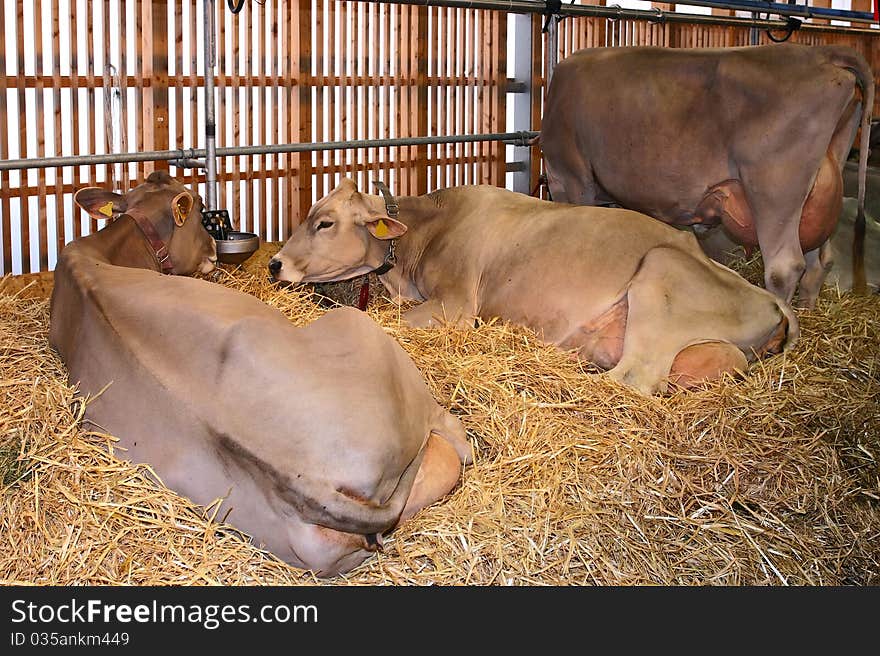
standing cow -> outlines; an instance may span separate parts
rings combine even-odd
[[[800,306],[813,307],[831,262],[828,242],[842,205],[841,171],[860,124],[859,210],[853,263],[863,291],[864,182],[874,87],[872,72],[862,55],[844,46],[811,46],[788,43],[764,46],[708,49],[675,49],[651,47],[593,48],[575,52],[556,66],[549,89],[539,138],[550,191],[555,201],[589,205],[615,203],[678,226],[722,224],[737,243],[762,249],[766,288],[789,303],[797,290]]]
[[[222,497],[220,515],[288,562],[326,577],[352,569],[380,547],[382,534],[450,491],[460,478],[461,463],[470,461],[470,448],[460,421],[436,403],[418,369],[403,349],[364,313],[342,307],[303,327],[295,327],[281,313],[248,294],[195,278],[168,275],[210,270],[216,257],[214,241],[201,225],[200,200],[165,173],[158,172],[124,196],[93,187],[77,191],[75,202],[95,217],[116,219],[104,229],[67,245],[59,258],[51,303],[50,341],[68,367],[70,379],[88,399],[85,419],[118,437],[128,459],[149,464],[168,487],[203,505]]]
[[[609,370],[612,377],[647,394],[665,391],[670,378],[683,386],[746,368],[748,360],[792,346],[798,334],[797,319],[786,303],[704,255],[693,235],[629,210],[578,206],[545,201],[492,186],[455,187],[385,205],[383,198],[358,192],[355,183],[347,179],[315,205],[268,267],[278,281],[311,282],[342,280],[378,270],[384,286],[398,297],[425,301],[404,314],[409,325],[426,326],[445,320],[473,326],[474,318],[500,318],[532,328],[547,341],[578,352],[579,356]]]

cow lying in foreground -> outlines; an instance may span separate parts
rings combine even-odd
[[[629,210],[579,206],[549,202],[490,186],[455,187],[423,196],[399,198],[399,220],[390,214],[382,197],[360,193],[352,180],[344,180],[331,194],[320,200],[268,266],[276,281],[315,282],[347,279],[379,268],[384,286],[397,297],[426,301],[405,313],[407,323],[423,327],[445,319],[472,326],[474,319],[498,317],[532,328],[546,340],[576,351],[581,357],[609,370],[611,376],[648,394],[666,390],[669,378],[683,386],[741,369],[761,354],[792,346],[798,333],[797,319],[786,303],[705,256],[693,235]]]
[[[766,288],[790,303],[797,289],[799,306],[813,308],[830,263],[830,238],[840,212],[843,189],[841,172],[857,131],[861,125],[858,199],[860,210],[856,223],[853,264],[856,291],[864,293],[863,214],[870,119],[874,103],[874,77],[864,57],[848,46],[785,43],[762,46],[699,49],[643,47],[589,48],[571,54],[553,70],[539,136],[552,198],[560,202],[591,205],[614,203],[675,225],[722,225],[736,243],[761,249]]]
[[[156,173],[124,196],[93,188],[79,190],[75,201],[93,216],[116,219],[105,228],[66,246],[59,259],[51,303],[50,338],[82,394],[90,396],[85,419],[116,436],[131,461],[148,463],[168,487],[203,505],[225,496],[219,515],[283,559],[326,577],[352,569],[380,547],[382,534],[450,491],[460,478],[461,462],[469,462],[470,450],[462,424],[435,402],[419,371],[402,348],[363,313],[347,307],[332,311],[305,327],[295,327],[281,313],[248,294],[195,278],[160,275],[160,270],[180,274],[213,268],[215,244],[200,222],[200,200],[166,174]]]

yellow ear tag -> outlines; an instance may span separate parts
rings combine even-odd
[[[112,217],[113,213],[113,203],[114,202],[110,201],[104,205],[100,207],[98,211],[102,214],[106,215],[108,217]]]
[[[377,224],[376,231],[376,236],[380,238],[385,238],[388,234],[388,229],[384,221],[380,219]]]

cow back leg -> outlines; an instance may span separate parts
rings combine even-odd
[[[676,248],[658,247],[649,251],[627,290],[628,308],[622,356],[616,366],[609,371],[610,376],[647,394],[666,391],[670,372],[677,357],[689,347],[706,342],[717,342],[735,345],[739,350],[760,351],[776,333],[780,325],[787,320],[773,296],[747,283],[733,272],[712,262],[700,254],[700,258]],[[717,349],[705,365],[697,366],[700,354],[706,355],[706,347],[683,354],[679,366],[692,369],[692,378],[704,377],[713,371],[742,370],[742,360],[725,348]]]
[[[687,347],[677,354],[670,369],[669,382],[673,386],[688,389],[694,388],[705,382],[717,380],[727,373],[739,378],[748,368],[748,360],[740,349],[730,343],[722,342],[707,342]]]
[[[297,560],[301,562],[303,568],[312,570],[318,577],[331,577],[349,571],[359,565],[373,553],[381,548],[381,537],[342,532],[323,526],[312,524],[304,524],[297,532],[297,539],[291,543],[291,548]]]
[[[817,249],[805,253],[806,268],[799,285],[798,292],[798,307],[810,309],[814,308],[823,284],[833,265],[833,251],[830,239]]]
[[[421,509],[430,505],[447,495],[457,484],[461,474],[461,458],[453,445],[446,439],[435,433],[431,433],[424,448],[424,454],[399,522],[409,519]]]
[[[598,186],[589,163],[578,156],[573,154],[565,158],[550,160],[545,157],[544,162],[548,188],[552,201],[580,205],[596,205],[598,198]]]

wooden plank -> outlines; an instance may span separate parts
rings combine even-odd
[[[531,96],[531,125],[533,130],[540,130],[542,112],[544,88],[542,73],[542,50],[541,17],[532,15],[532,68],[531,77],[532,81]],[[542,163],[539,149],[535,148],[532,153],[531,162],[530,185],[533,189],[537,186],[542,172]]]
[[[52,0],[50,7],[51,14],[52,34],[51,44],[52,54],[52,98],[54,121],[54,155],[62,155],[62,118],[61,65],[60,48],[61,34],[60,11],[58,0]],[[57,258],[66,243],[64,200],[62,190],[64,168],[55,168],[55,189],[54,193],[55,203],[55,253]],[[0,19],[0,25],[4,24]]]
[[[20,203],[20,232],[21,240],[20,253],[22,273],[31,273],[30,240],[30,215],[27,196],[23,190],[27,183],[28,171],[20,171],[22,190],[19,195]],[[27,147],[27,135],[25,90],[22,83],[19,82],[16,96],[18,108],[19,131],[17,149],[20,157],[25,157],[29,155]],[[16,22],[17,52],[17,58],[16,71],[25,71],[25,55],[24,50],[27,40],[24,36],[24,12],[22,3],[17,3]]]
[[[257,25],[254,64],[257,70],[258,80],[255,96],[255,102],[259,116],[259,120],[252,138],[252,144],[265,144],[267,137],[267,119],[268,105],[266,97],[266,83],[265,58],[267,45],[265,36],[266,2],[252,3],[248,11],[256,12],[255,21]],[[258,234],[265,239],[268,234],[267,187],[261,181],[257,186],[256,200],[259,208],[254,214],[254,232]],[[256,159],[257,170],[265,170],[267,162],[266,155],[259,155]]]
[[[243,226],[240,230],[252,232],[256,231],[256,219],[254,209],[254,185],[249,176],[245,176],[244,208],[241,220]],[[241,13],[246,14],[245,49],[245,70],[251,75],[255,75],[255,66],[253,52],[254,47],[253,38],[253,20],[254,14],[253,5]],[[250,128],[247,132],[247,144],[252,145],[255,131],[254,110],[254,84],[246,80],[245,87],[245,119]],[[247,171],[253,171],[257,156],[250,156],[246,158]]]
[[[428,110],[429,104],[428,81],[428,66],[429,50],[428,31],[429,13],[427,7],[421,6],[413,10],[414,23],[411,29],[411,38],[414,44],[415,68],[415,79],[411,80],[411,90],[415,110],[412,114],[413,125],[412,130],[416,136],[426,136],[428,132]],[[415,185],[411,193],[422,195],[428,193],[428,145],[414,147],[414,154],[416,162],[415,173]]]
[[[12,228],[11,205],[8,197],[3,197],[0,205],[2,240],[0,251],[2,255],[2,267],[0,267],[0,274],[12,273],[12,243],[11,236]],[[9,126],[8,111],[8,86],[4,75],[0,83],[0,124]],[[6,29],[2,29],[0,33],[0,68],[5,73],[7,66]],[[9,130],[0,130],[0,159],[9,159]],[[0,190],[9,190],[11,186],[9,172],[0,170]],[[5,2],[0,2],[0,25],[5,25],[7,20]]]
[[[293,87],[292,82],[291,30],[292,24],[292,2],[282,2],[278,8],[279,51],[280,57],[279,66],[280,72],[278,101],[279,127],[279,140],[287,144],[294,139],[291,128]],[[278,227],[278,239],[284,241],[287,237],[294,211],[292,194],[293,188],[292,181],[293,171],[280,180],[280,211]],[[278,166],[283,170],[291,170],[293,157],[289,154],[282,154],[277,159]]]
[[[441,106],[439,100],[441,88],[437,82],[439,78],[438,67],[439,60],[438,53],[439,45],[438,38],[440,14],[438,8],[429,8],[430,28],[428,37],[430,58],[429,102],[431,106],[430,135],[434,136],[438,134],[439,111]],[[439,155],[439,145],[431,145],[428,149],[428,156],[430,164],[429,183],[429,192],[440,188],[439,181],[440,167],[436,165]]]
[[[184,33],[183,0],[177,0],[174,5],[173,19],[174,23],[174,69],[173,82],[169,78],[169,86],[173,86],[175,90],[174,98],[175,134],[174,147],[181,148],[188,146],[185,142],[184,123],[185,119],[184,108],[184,99],[185,87],[183,73],[183,51]],[[187,170],[183,168],[177,168],[176,175],[186,180]]]
[[[45,200],[47,171],[44,167],[37,171],[38,191],[37,197],[38,271],[48,271],[48,214]],[[35,91],[36,137],[36,157],[41,158],[46,156],[45,139],[46,126],[45,117],[45,90],[43,85],[38,85]],[[35,35],[33,39],[35,69],[43,72],[44,64],[43,55],[46,48],[45,39],[46,35],[43,26],[43,3],[36,2],[34,8],[34,25]]]
[[[380,12],[378,6],[373,3],[367,3],[369,31],[371,45],[365,69],[367,76],[375,76],[377,81],[381,79],[379,75],[381,65],[380,52]],[[366,89],[368,102],[369,116],[367,138],[378,138],[381,112],[379,108],[380,81]],[[368,159],[372,164],[372,180],[380,179],[380,169],[379,165],[380,153],[379,148],[371,147],[368,153]],[[371,100],[369,90],[373,92]]]
[[[120,152],[129,152],[128,139],[128,87],[127,80],[128,60],[125,36],[127,32],[126,27],[128,14],[126,0],[116,0],[117,12],[117,32],[119,36],[117,40],[117,79],[119,86],[120,132],[118,148]],[[130,188],[131,178],[130,174],[131,164],[120,164],[121,177],[119,183],[120,193],[127,193]]]
[[[80,151],[80,124],[78,74],[79,27],[77,2],[72,1],[70,5],[70,67],[71,76],[70,119],[72,132],[71,137],[71,155],[78,155]],[[82,213],[70,198],[70,209],[72,220],[72,232],[71,239],[78,239],[82,234]],[[81,167],[75,165],[72,169],[72,180],[75,190],[81,187],[80,171]]]
[[[398,46],[396,56],[397,99],[395,117],[396,136],[400,138],[408,136],[410,107],[409,86],[407,80],[409,73],[410,60],[409,6],[400,6],[396,18],[396,42]],[[396,179],[396,188],[392,186],[392,192],[401,195],[410,195],[409,182],[410,178],[409,171],[402,162],[409,159],[409,147],[402,146],[396,148],[395,164],[397,172]]]
[[[200,89],[204,89],[204,80],[198,76],[199,63],[204,61],[204,49],[198,45],[198,28],[201,21],[197,20],[198,8],[204,4],[202,0],[177,0],[188,3],[189,28],[188,51],[182,54],[188,59],[188,75],[189,81],[186,87],[189,97],[189,104],[185,108],[185,116],[190,120],[190,145],[205,147],[204,134],[204,111],[200,109],[198,99]],[[200,170],[196,168],[185,168],[182,175],[185,184],[193,189],[198,189]]]
[[[168,4],[166,0],[152,0],[151,28],[154,33],[152,37],[152,69],[150,94],[153,105],[153,121],[151,129],[153,133],[153,147],[157,150],[169,150],[168,105]],[[160,161],[153,164],[153,170],[168,170],[169,166],[168,161]]]
[[[292,44],[296,47],[291,68],[299,72],[299,101],[296,107],[293,129],[301,143],[311,141],[313,130],[312,75],[312,34],[313,0],[299,0],[299,20],[295,23]],[[305,219],[312,204],[312,188],[313,178],[311,153],[299,153],[296,167],[298,171],[296,192],[298,200],[298,209],[297,224]]]
[[[153,55],[154,50],[152,29],[153,21],[153,0],[143,0],[141,7],[141,24],[139,28],[141,51],[141,67],[143,79],[152,81],[149,87],[144,87],[140,96],[142,100],[140,107],[142,141],[141,146],[144,150],[155,150],[154,113],[155,105],[153,97],[152,78],[154,66]],[[144,175],[148,175],[154,168],[150,163],[145,163],[142,168]],[[90,110],[92,108],[91,93],[93,86],[93,81],[89,81]],[[89,42],[91,42],[91,22],[89,22]],[[94,152],[93,144],[89,143],[92,148],[89,152]],[[91,55],[89,59],[91,65]]]
[[[150,79],[143,73],[147,60],[144,55],[144,38],[136,39],[135,86],[135,110],[133,114],[135,121],[135,133],[137,137],[137,148],[141,151],[146,150],[145,128],[146,122],[144,99],[144,90],[145,80]],[[135,11],[136,34],[142,34],[144,22],[143,0],[136,0]],[[144,179],[144,166],[136,166],[137,175],[134,184],[140,184]]]
[[[323,76],[325,69],[325,49],[324,45],[325,25],[327,18],[325,0],[318,0],[315,16],[315,31],[310,47],[315,54],[317,76]],[[308,140],[318,142],[327,140],[324,135],[325,119],[324,99],[328,92],[327,86],[316,81],[313,126],[313,137]],[[319,153],[312,154],[314,165],[315,163],[313,178],[311,182],[313,189],[313,198],[320,199],[324,194],[324,163],[325,153]],[[310,98],[309,105],[313,104]]]
[[[278,23],[279,13],[279,5],[278,0],[271,0],[267,10],[267,17],[268,33],[272,37],[267,39],[270,51],[270,67],[267,73],[270,86],[268,92],[269,100],[268,141],[275,144],[279,144],[281,119],[280,115],[281,83],[279,76],[279,50],[281,46]],[[267,212],[270,222],[270,227],[267,231],[267,239],[276,240],[281,239],[279,230],[281,209],[280,192],[277,184],[273,184],[271,191],[271,202]],[[280,157],[270,155],[267,160],[267,168],[274,168],[279,165]]]

